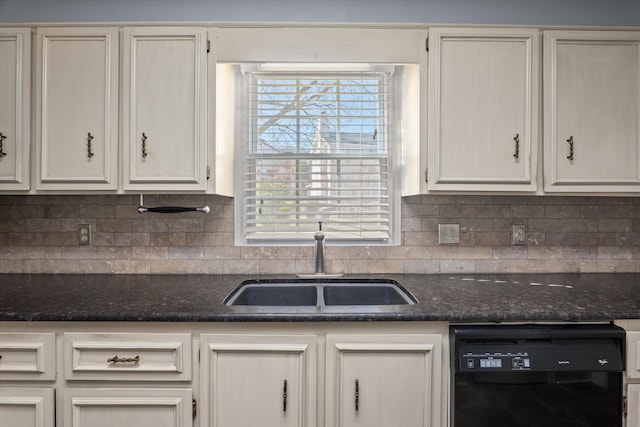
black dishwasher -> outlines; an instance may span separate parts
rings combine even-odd
[[[621,328],[608,324],[542,325],[469,325],[451,326],[452,360],[452,427],[621,427],[623,420],[622,378],[624,367],[625,331]]]

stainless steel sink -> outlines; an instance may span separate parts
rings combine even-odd
[[[245,281],[230,293],[223,303],[230,306],[374,306],[399,305],[415,304],[416,300],[411,294],[395,281],[387,279],[358,279],[344,278],[336,279],[316,278],[310,279],[279,280],[275,279],[262,280],[258,279]]]

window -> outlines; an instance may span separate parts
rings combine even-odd
[[[242,119],[237,121],[241,141],[236,141],[238,163],[236,171],[236,211],[242,215],[242,226],[239,230],[240,244],[284,244],[311,240],[319,221],[330,243],[394,244],[397,234],[399,195],[395,189],[394,172],[399,142],[394,129],[394,66],[377,66],[366,64],[326,64],[270,64],[243,66],[240,78]]]

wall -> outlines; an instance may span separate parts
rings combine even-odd
[[[549,271],[553,272],[640,271],[640,198],[570,197],[448,196],[429,195],[404,198],[402,205],[402,247],[328,247],[328,271],[399,273],[507,272]],[[199,214],[167,215],[137,214],[137,196],[93,196],[0,196],[0,272],[33,273],[277,273],[310,272],[313,268],[313,247],[234,247],[233,242],[233,204],[231,199],[215,196],[147,196],[145,202],[150,206],[164,204],[210,205],[213,212],[206,216]],[[0,22],[249,22],[416,23],[640,26],[640,0],[0,0]],[[437,245],[437,224],[459,222],[462,242],[458,245]],[[529,240],[526,246],[511,246],[509,231],[515,223],[526,224]],[[79,247],[77,228],[82,223],[92,224],[93,245]]]
[[[0,22],[145,22],[150,21],[245,22],[286,22],[415,23],[494,24],[525,25],[578,25],[633,26],[640,25],[640,0],[0,0]]]
[[[402,199],[402,247],[327,247],[327,272],[368,273],[548,272],[640,272],[640,198],[596,197],[510,196],[454,196],[424,195]],[[233,201],[229,198],[207,195],[145,196],[145,205],[152,206],[163,204],[211,205],[211,214],[137,214],[138,197],[132,195],[92,196],[0,196],[0,272],[27,273],[206,273],[223,274],[312,272],[314,267],[312,241],[306,247],[234,247],[233,242]],[[438,245],[437,234],[438,223],[460,223],[461,241],[459,245]],[[528,234],[527,246],[510,246],[511,224],[525,224]],[[92,246],[79,246],[77,228],[80,223],[92,224]]]

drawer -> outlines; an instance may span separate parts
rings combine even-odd
[[[640,378],[640,332],[627,332],[627,365],[626,369],[628,378]]]
[[[92,380],[96,379],[118,381],[138,380],[161,381],[188,381],[192,379],[191,334],[139,333],[64,333],[64,361],[65,379],[70,380]]]
[[[0,333],[0,380],[55,380],[56,355],[55,348],[55,333]]]

